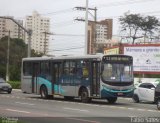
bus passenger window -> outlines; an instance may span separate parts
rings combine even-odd
[[[88,78],[89,76],[89,68],[88,67],[90,66],[86,63],[88,62],[85,62],[82,64],[83,66],[82,70],[83,68],[83,76],[84,78]]]
[[[73,62],[70,62],[70,75],[72,75],[76,74],[76,70],[77,72],[76,68],[76,64],[73,60]]]
[[[69,62],[64,62],[64,75],[69,75],[70,71],[69,70]]]
[[[23,66],[23,72],[24,76],[31,76],[32,74],[32,66],[31,62],[24,62],[23,64],[24,68]]]

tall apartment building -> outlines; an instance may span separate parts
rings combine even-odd
[[[45,17],[42,17],[38,12],[34,11],[31,16],[27,16],[25,21],[25,25],[26,29],[28,29],[32,30],[31,45],[31,49],[33,49],[38,53],[47,53],[48,49],[49,39],[49,35],[46,33],[49,33],[50,29],[50,19]],[[26,43],[28,43],[28,36],[26,33],[25,38]]]
[[[12,20],[0,18],[0,38],[7,36],[8,36],[8,31],[10,31],[10,36],[11,38],[15,38],[24,39],[24,33],[22,29],[14,22]],[[15,20],[21,25],[23,25],[23,21],[21,20]]]
[[[89,22],[88,27],[88,54],[91,54],[96,53],[97,49],[98,51],[99,49],[104,47],[107,46],[109,40],[112,39],[112,34],[113,20],[111,19],[105,19],[107,20],[103,20],[95,23],[96,22]]]

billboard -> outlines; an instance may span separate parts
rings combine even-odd
[[[129,55],[133,56],[133,61],[134,71],[137,72],[160,72],[160,46],[134,46],[128,47],[130,46],[125,46],[124,49],[124,53],[125,55]]]
[[[104,54],[106,55],[119,54],[119,47],[115,48],[113,48],[104,50]]]

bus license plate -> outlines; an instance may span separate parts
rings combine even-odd
[[[122,93],[118,93],[119,96],[122,96],[124,94]]]

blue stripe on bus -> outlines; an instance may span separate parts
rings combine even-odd
[[[54,84],[54,93],[57,94],[62,94],[63,95],[65,91],[62,89],[61,85],[58,85]]]
[[[124,92],[125,93],[133,91],[135,89],[130,89],[122,90],[118,90],[110,89],[106,87],[103,85],[102,84],[103,88],[102,90],[106,90],[106,91],[115,93],[120,92]]]
[[[118,90],[115,90],[107,88],[106,86],[102,85],[103,89],[102,87],[101,94],[101,96],[104,97],[117,97],[118,95],[116,94],[121,93],[123,93],[123,95],[121,96],[126,97],[131,97],[133,93],[134,89]]]
[[[48,94],[52,94],[52,85],[51,81],[48,80],[41,77],[37,77],[37,82],[40,87],[43,83],[47,88],[48,92]]]
[[[37,82],[40,87],[42,84],[46,85],[48,92],[48,94],[52,94],[52,82],[48,80],[41,77],[37,77]],[[64,94],[65,91],[64,91],[60,85],[58,85],[54,84],[54,89],[53,87],[54,93],[59,94]]]

